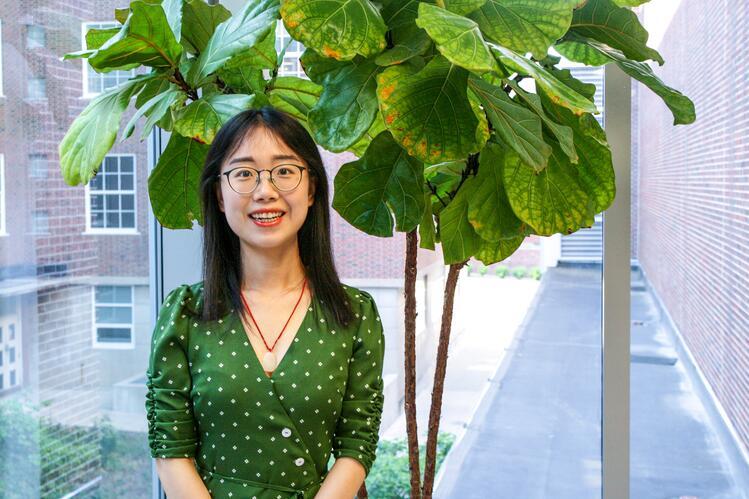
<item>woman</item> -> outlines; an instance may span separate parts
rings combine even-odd
[[[328,181],[316,144],[300,123],[282,111],[266,107],[242,112],[227,122],[218,132],[206,158],[200,188],[203,211],[203,281],[174,289],[165,299],[155,327],[147,379],[148,440],[166,495],[170,498],[353,498],[374,462],[383,405],[382,367],[385,342],[377,306],[370,294],[339,282],[332,257],[329,230]],[[327,466],[331,454],[337,459],[329,471]]]

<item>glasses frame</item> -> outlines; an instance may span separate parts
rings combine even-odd
[[[269,178],[271,183],[275,189],[281,192],[290,192],[296,189],[301,183],[303,171],[308,169],[307,167],[291,163],[286,164],[280,164],[275,166],[271,169],[258,169],[247,166],[238,166],[215,176],[220,180],[222,176],[226,176],[229,187],[236,193],[241,195],[250,194],[254,192],[260,184],[261,176],[261,172],[266,171],[269,173]],[[273,170],[282,166],[299,168],[300,172],[300,182],[294,187],[290,189],[280,189],[274,181],[272,171]],[[231,173],[238,169],[249,169],[255,171],[257,174],[255,186],[248,192],[240,192],[235,189],[231,183],[229,176]]]

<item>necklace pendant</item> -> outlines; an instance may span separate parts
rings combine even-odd
[[[277,366],[277,360],[275,355],[273,352],[267,351],[263,356],[262,362],[263,368],[266,372],[270,372],[274,371]]]

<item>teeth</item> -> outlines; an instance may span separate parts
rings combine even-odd
[[[284,213],[281,212],[278,212],[274,213],[263,213],[259,214],[251,215],[252,218],[262,220],[273,220],[279,217]]]

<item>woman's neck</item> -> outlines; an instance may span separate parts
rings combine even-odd
[[[284,249],[280,248],[275,248],[269,251],[258,251],[253,248],[242,246],[243,278],[242,289],[248,291],[264,295],[278,296],[287,291],[293,290],[301,286],[306,273],[299,252],[298,245],[294,244]]]

